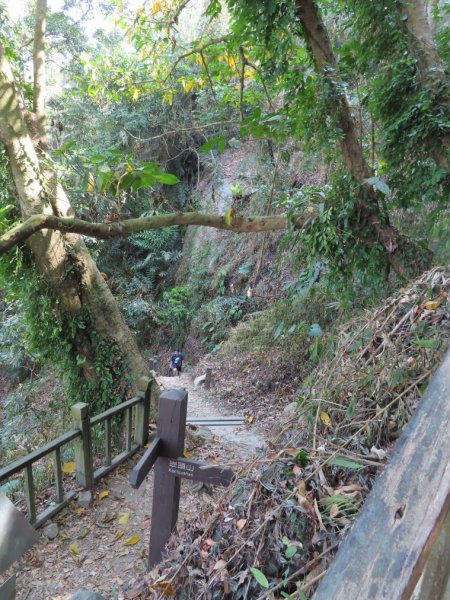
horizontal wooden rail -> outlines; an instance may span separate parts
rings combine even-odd
[[[343,543],[315,595],[313,600],[373,600],[377,599],[410,600],[421,575],[443,572],[446,577],[442,579],[441,589],[435,590],[431,596],[426,593],[416,596],[422,600],[441,600],[444,596],[448,578],[449,548],[442,552],[432,552],[445,536],[450,508],[450,351],[448,351],[399,441],[384,472],[378,479],[361,512]],[[422,589],[428,588],[426,580]],[[433,566],[430,561],[438,561]]]
[[[112,417],[118,414],[122,413],[129,408],[131,408],[136,405],[142,403],[145,394],[143,394],[126,401],[103,412],[95,416],[90,419],[91,426],[95,426]]]

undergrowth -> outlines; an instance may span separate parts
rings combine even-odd
[[[271,437],[267,450],[233,466],[238,475],[235,485],[218,500],[214,512],[178,526],[179,536],[173,536],[164,559],[134,591],[136,598],[158,598],[162,590],[178,598],[233,599],[270,598],[275,592],[284,598],[310,598],[371,489],[378,470],[408,421],[450,342],[450,269],[434,268],[389,298],[381,301],[379,307],[335,327],[333,351],[328,352],[299,389],[300,411],[293,417],[285,418],[279,433]],[[243,343],[242,332],[256,325],[248,324],[240,327],[239,337],[230,339],[228,350]],[[262,343],[270,343],[267,331]]]

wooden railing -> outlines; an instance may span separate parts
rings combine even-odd
[[[23,473],[24,489],[29,521],[36,527],[40,526],[66,506],[68,502],[77,494],[77,490],[64,491],[62,461],[62,448],[73,442],[76,468],[75,479],[78,486],[92,492],[96,482],[119,465],[147,443],[148,436],[152,379],[143,377],[138,384],[140,391],[137,396],[103,412],[93,417],[89,416],[89,406],[83,402],[72,406],[73,429],[24,457],[0,469],[0,485],[18,473]],[[52,456],[54,476],[55,501],[38,513],[36,506],[36,491],[33,472],[33,466]],[[120,415],[124,416],[125,430],[124,450],[113,456],[112,449],[112,423]],[[93,438],[94,428],[104,423],[104,451],[100,466],[95,470],[96,458],[93,451]]]

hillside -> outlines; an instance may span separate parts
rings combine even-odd
[[[445,1],[273,0],[259,3],[246,0],[84,0],[62,3],[57,0],[0,0],[0,500],[14,518],[0,519],[0,572],[0,596],[16,582],[23,599],[68,599],[81,585],[109,600],[312,598],[332,577],[344,584],[333,556],[348,551],[352,600],[443,598],[449,566],[445,559],[449,455],[446,356],[450,338],[450,195],[449,8]],[[369,512],[384,525],[371,530],[381,556],[366,558],[367,570],[348,548],[363,529]],[[19,524],[30,534],[37,528],[40,542],[22,558],[10,530]],[[190,418],[228,415],[227,427],[187,425],[187,455],[182,444],[186,409]],[[136,465],[132,481],[147,473],[144,489],[132,491],[128,478]],[[181,485],[181,518],[175,520],[182,478],[206,485]],[[148,558],[156,564],[148,574],[145,567]]]

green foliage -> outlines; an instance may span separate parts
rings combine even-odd
[[[15,261],[10,263],[10,269],[14,268],[8,288],[8,297],[15,302],[17,314],[23,323],[23,332],[22,345],[27,355],[31,355],[36,365],[52,365],[59,373],[67,388],[66,400],[70,405],[78,401],[89,403],[94,414],[126,399],[129,383],[123,352],[115,343],[103,338],[97,333],[89,310],[85,307],[76,316],[65,314],[56,298],[50,293],[47,285],[42,278],[37,275],[28,263],[28,259],[18,252]]]
[[[230,186],[231,192],[234,199],[240,199],[244,195],[244,191],[241,185],[239,184],[234,184]]]
[[[450,181],[444,169],[437,167],[434,157],[436,152],[445,153],[442,142],[450,131],[450,108],[448,102],[448,81],[423,81],[419,73],[417,57],[413,51],[414,45],[407,31],[397,6],[378,1],[348,0],[344,3],[350,7],[344,26],[350,34],[340,50],[344,64],[348,70],[363,72],[367,82],[365,103],[374,119],[381,124],[378,169],[388,181],[393,193],[393,199],[398,206],[421,210],[431,202],[446,203],[450,190]],[[448,27],[440,30],[440,36],[449,34]]]
[[[56,157],[64,155],[66,160],[77,164],[78,170],[82,177],[82,186],[85,192],[111,194],[116,197],[128,190],[135,192],[143,188],[151,188],[157,184],[174,185],[180,181],[176,175],[162,172],[158,163],[152,162],[136,161],[131,154],[117,149],[110,149],[104,154],[82,154],[74,148],[74,142],[69,142],[53,153]]]
[[[178,343],[181,341],[186,325],[189,313],[190,290],[189,286],[178,286],[168,291],[164,292],[160,308],[158,312],[158,319],[161,325],[172,328],[176,333],[175,335]]]
[[[296,247],[298,252],[297,265],[308,265],[307,270],[303,269],[295,286],[298,292],[303,295],[321,278],[325,277],[332,291],[340,297],[365,289],[369,293],[375,290],[385,290],[387,270],[379,269],[383,262],[383,249],[373,237],[373,234],[366,221],[360,219],[360,210],[357,204],[358,195],[361,191],[360,185],[345,173],[341,173],[333,178],[332,183],[326,186],[304,186],[293,196],[288,196],[280,199],[279,205],[287,209],[289,215],[297,214],[309,207],[315,207],[318,213],[317,217],[311,218],[309,225],[300,236],[295,230],[288,232],[281,244],[282,249],[290,247],[292,253]]]
[[[219,349],[221,344],[228,336],[232,327],[238,323],[242,318],[246,308],[247,301],[246,297],[229,296],[216,298],[198,308],[192,318],[191,329],[191,334],[195,335],[208,350],[215,351]]]

